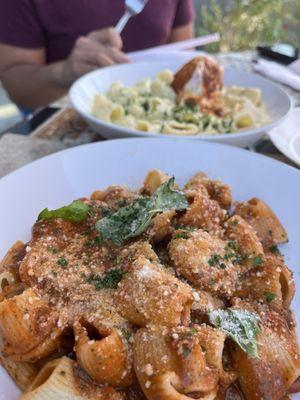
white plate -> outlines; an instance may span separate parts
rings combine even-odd
[[[272,129],[268,132],[270,138],[275,146],[287,157],[294,162],[300,166],[300,107],[299,107],[292,110],[284,121],[276,127]]]
[[[138,131],[102,121],[94,117],[91,113],[91,107],[95,93],[105,93],[109,90],[111,83],[118,80],[123,82],[126,86],[130,86],[147,77],[154,78],[159,71],[168,68],[174,71],[178,70],[187,60],[194,56],[194,53],[172,53],[167,55],[167,61],[165,53],[152,55],[155,62],[139,62],[130,64],[126,64],[100,69],[90,73],[82,77],[74,83],[70,90],[70,101],[72,105],[91,126],[97,132],[107,138],[134,137],[158,137],[160,138],[179,137],[171,135],[162,135],[154,133]],[[212,136],[184,136],[185,139],[212,141],[230,144],[243,147],[249,146],[259,139],[263,134],[267,130],[278,124],[288,113],[291,107],[291,102],[288,94],[275,84],[257,74],[242,71],[233,69],[225,69],[224,81],[226,86],[237,85],[248,87],[250,86],[260,88],[262,92],[262,98],[266,105],[271,118],[271,122],[261,127],[252,129],[246,129],[242,132],[231,134],[223,134]],[[157,61],[158,56],[162,61]]]
[[[297,318],[299,324],[300,314],[300,293],[299,289],[300,277],[298,272],[300,245],[299,225],[300,217],[300,171],[266,157],[233,147],[213,143],[193,142],[187,140],[127,139],[90,144],[57,153],[34,162],[1,179],[0,184],[0,258],[16,239],[29,240],[31,227],[40,211],[47,206],[53,208],[67,203],[76,198],[88,195],[97,188],[103,188],[112,184],[126,184],[136,189],[142,182],[148,169],[158,168],[176,176],[179,184],[183,184],[189,177],[199,171],[205,171],[213,178],[219,177],[232,186],[234,198],[242,201],[256,196],[267,202],[274,210],[286,228],[290,239],[288,244],[280,246],[286,257],[287,264],[294,270],[296,283],[298,287],[292,308],[298,311]],[[0,369],[0,379],[1,385],[0,400],[16,400],[19,392],[4,371]],[[293,399],[300,399],[299,395]]]
[[[136,54],[130,55],[130,60],[135,63],[140,62],[144,63],[147,62],[160,62],[165,61],[170,62],[172,61],[185,63],[197,56],[201,55],[205,55],[206,53],[202,51],[160,51],[155,50],[142,54],[138,53]]]

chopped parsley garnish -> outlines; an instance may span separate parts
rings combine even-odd
[[[120,329],[122,337],[126,339],[127,341],[131,338],[132,334],[132,333],[129,329],[123,328]]]
[[[59,249],[52,246],[48,246],[47,249],[47,251],[52,252],[50,253],[57,254],[59,251]]]
[[[205,115],[202,119],[202,124],[204,129],[206,129],[209,125],[211,121],[211,119],[210,115]]]
[[[180,239],[180,238],[184,239],[188,239],[189,236],[187,232],[179,232],[178,234],[177,232],[174,236],[174,239]]]
[[[222,258],[219,254],[213,254],[209,260],[208,259],[208,264],[211,266],[216,266]]]
[[[188,203],[183,193],[174,189],[174,178],[171,178],[170,180],[162,184],[151,197],[140,197],[134,201],[128,206],[121,208],[114,213],[97,221],[96,228],[101,238],[110,240],[120,247],[127,239],[141,235],[146,230],[154,216],[164,211],[172,209],[179,210],[183,210],[188,207]]]
[[[272,302],[276,297],[276,294],[271,292],[265,292],[264,295],[265,301],[268,303]]]
[[[236,252],[239,250],[239,246],[237,242],[233,240],[231,242],[230,240],[227,244],[227,247],[230,248]]]
[[[228,309],[226,310],[214,310],[208,313],[209,320],[212,325],[221,330],[231,339],[239,345],[243,351],[245,351],[251,358],[258,357],[257,341],[256,339],[260,332],[260,329],[258,324],[260,320],[259,316],[246,310],[236,309]]]
[[[261,256],[255,256],[252,260],[252,266],[255,268],[263,264],[263,260]]]
[[[197,333],[197,329],[193,327],[191,329],[190,327],[190,332],[193,336],[194,335]]]
[[[83,202],[79,200],[75,200],[70,204],[57,209],[51,210],[47,208],[41,211],[38,216],[38,220],[45,220],[59,218],[73,222],[80,222],[86,219],[90,209],[88,205]]]
[[[233,226],[237,226],[239,222],[237,218],[236,218],[232,220],[231,220],[230,224]]]
[[[280,251],[277,245],[275,244],[273,244],[269,246],[269,249],[271,253],[276,254],[280,254]]]
[[[118,284],[122,279],[124,275],[125,272],[120,269],[109,269],[111,270],[107,271],[102,275],[96,275],[92,273],[88,277],[85,275],[83,275],[83,278],[85,278],[86,282],[94,285],[96,291],[97,290],[98,291],[102,289],[107,288],[116,289],[118,285]]]
[[[221,124],[225,131],[225,133],[230,133],[232,127],[233,121],[233,119],[231,118],[227,119],[223,119],[221,120]]]
[[[101,237],[97,236],[93,238],[86,241],[85,244],[86,246],[90,247],[94,247],[99,245],[103,242],[102,241]]]
[[[146,113],[150,110],[150,106],[149,101],[147,98],[142,104],[141,102],[141,105]]]
[[[57,260],[57,264],[61,266],[62,267],[64,267],[68,265],[68,261],[65,259],[67,258],[61,257]]]
[[[221,268],[222,269],[226,269],[226,264],[222,261],[231,261],[234,265],[238,263],[240,263],[244,261],[244,257],[239,254],[238,252],[239,246],[237,242],[235,241],[229,241],[226,245],[225,249],[226,253],[222,256],[218,254],[213,254],[209,260],[208,259],[208,264],[211,266],[217,266]]]
[[[188,338],[195,335],[197,333],[197,329],[193,327],[191,327],[188,331],[186,331],[184,335],[187,339]]]
[[[182,353],[185,358],[186,358],[190,355],[191,351],[191,349],[190,349],[186,346],[184,346],[182,350]]]
[[[244,257],[242,256],[238,253],[239,249],[239,246],[237,242],[233,240],[228,242],[225,249],[227,252],[224,256],[224,260],[231,260],[231,261],[234,265],[240,263],[244,261]]]

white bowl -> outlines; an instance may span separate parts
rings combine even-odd
[[[94,96],[97,92],[106,93],[114,81],[122,81],[126,86],[130,86],[147,77],[154,78],[158,72],[167,68],[176,71],[186,62],[186,56],[182,57],[178,56],[176,60],[173,56],[170,61],[139,63],[125,64],[101,69],[94,71],[78,79],[72,86],[70,90],[70,100],[72,105],[77,111],[91,126],[94,130],[106,138],[137,137],[158,137],[162,138],[179,137],[172,135],[161,135],[156,133],[144,132],[131,129],[102,121],[98,119],[91,114],[91,108]],[[248,87],[256,87],[261,89],[263,100],[271,117],[271,122],[258,128],[242,130],[242,132],[231,134],[221,134],[213,136],[184,136],[184,138],[195,140],[203,140],[224,143],[243,147],[250,146],[262,136],[265,131],[277,125],[289,113],[291,106],[291,101],[287,93],[278,86],[257,74],[244,72],[239,70],[230,69],[226,69],[224,80],[226,86],[237,85]]]
[[[157,168],[176,176],[176,180],[181,187],[195,172],[204,171],[212,178],[220,177],[223,181],[231,185],[235,200],[240,201],[256,196],[267,202],[279,217],[288,232],[290,241],[280,247],[284,254],[288,266],[293,270],[297,289],[293,304],[298,324],[298,334],[300,326],[300,276],[298,272],[300,245],[299,225],[300,215],[300,187],[298,183],[300,175],[299,171],[275,160],[244,150],[218,144],[189,141],[177,139],[167,141],[140,139],[136,140],[132,139],[100,142],[77,147],[56,153],[36,161],[8,175],[0,180],[0,260],[11,245],[18,239],[25,241],[30,239],[30,229],[40,211],[46,207],[55,208],[68,203],[74,199],[87,196],[96,189],[102,189],[111,184],[126,184],[135,189],[141,185],[147,171],[151,169]],[[18,400],[20,392],[0,365],[0,400]],[[293,400],[300,400],[300,394],[291,396]]]

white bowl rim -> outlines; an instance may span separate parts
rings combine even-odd
[[[269,130],[281,123],[289,114],[292,108],[292,101],[290,95],[277,84],[270,80],[254,72],[240,71],[242,70],[231,68],[225,68],[225,70],[251,75],[258,76],[261,81],[265,81],[270,84],[276,87],[286,99],[288,106],[286,114],[269,122],[269,123],[253,129],[248,129],[238,132],[213,135],[174,135],[168,134],[164,135],[151,132],[146,132],[120,126],[119,125],[103,121],[95,117],[89,112],[87,112],[78,107],[74,98],[77,87],[87,79],[96,76],[104,70],[111,69],[118,69],[123,67],[127,68],[139,66],[141,67],[149,65],[149,62],[137,62],[130,64],[121,64],[97,69],[82,76],[73,83],[69,91],[69,98],[71,105],[81,116],[97,125],[100,123],[103,129],[110,129],[115,128],[126,137],[130,134],[133,137],[147,137],[151,138],[155,137],[164,138],[185,138],[191,140],[200,140],[212,141],[215,139],[235,139],[250,137],[260,132]],[[158,61],[154,61],[150,64],[158,64]]]
[[[41,162],[45,162],[49,159],[54,159],[62,154],[75,152],[83,148],[98,146],[102,145],[103,146],[110,145],[111,140],[102,140],[104,141],[99,141],[81,144],[77,146],[72,147],[59,150],[53,153],[45,155],[22,166],[0,178],[0,184],[5,181],[11,179],[12,176],[25,171],[37,165]],[[242,152],[245,154],[249,154],[250,153],[253,158],[263,159],[272,164],[281,164],[281,168],[282,167],[288,170],[295,171],[300,174],[300,172],[298,168],[292,165],[286,163],[282,161],[271,157],[265,154],[254,152],[245,148],[236,147],[226,143],[217,143],[209,142],[204,144],[216,149],[225,147],[226,148],[230,148],[231,151]],[[149,139],[141,137],[136,138],[132,137],[121,137],[113,140],[113,142],[125,141],[134,143],[137,140],[141,141]],[[175,136],[171,141],[182,141],[181,137]],[[189,139],[184,141],[189,142]],[[155,138],[159,140],[159,137]],[[183,141],[184,139],[187,137],[183,137]]]

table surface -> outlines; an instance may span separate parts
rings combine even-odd
[[[56,107],[60,110],[54,114],[35,129],[28,135],[12,133],[8,132],[1,137],[0,142],[0,177],[38,158],[57,151],[71,147],[104,139],[91,130],[88,126],[75,111],[69,108],[67,98],[63,98],[51,106]],[[232,67],[238,69],[250,71],[253,70],[253,62],[256,57],[255,52],[243,52],[241,53],[219,53],[214,56],[226,67]],[[290,165],[298,167],[277,150],[270,140],[266,137],[257,143],[251,150],[277,159]],[[285,86],[284,88],[290,95],[295,106],[300,105],[300,93],[295,91]],[[14,128],[14,131],[24,131],[25,124],[23,123],[18,129]]]

